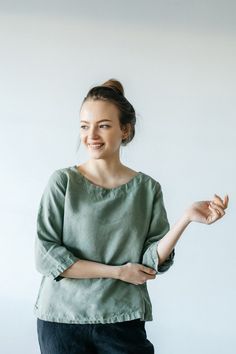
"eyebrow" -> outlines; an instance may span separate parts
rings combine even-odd
[[[108,121],[112,122],[112,121],[108,119],[104,119],[99,121],[96,123]],[[81,122],[90,123],[88,121],[82,120],[81,121]]]

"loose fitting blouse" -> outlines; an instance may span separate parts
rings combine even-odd
[[[142,172],[138,172],[129,182],[114,188],[105,188],[96,185],[79,172],[76,165],[55,170],[50,176],[41,198],[37,216],[37,229],[35,241],[35,263],[36,269],[42,276],[37,298],[34,307],[34,312],[37,317],[43,320],[64,323],[112,323],[138,319],[145,321],[153,321],[152,306],[147,287],[147,282],[137,285],[111,278],[70,278],[59,275],[69,267],[80,260],[87,260],[115,266],[123,265],[129,262],[142,264],[156,270],[160,274],[167,271],[174,262],[175,248],[163,264],[159,265],[157,249],[158,243],[170,229],[164,204],[161,186],[158,181]]]

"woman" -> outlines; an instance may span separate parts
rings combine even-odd
[[[228,195],[223,200],[215,194],[214,201],[203,201],[195,202],[185,210],[180,220],[170,229],[164,204],[160,182],[142,172],[138,172],[124,165],[120,160],[120,146],[128,144],[134,138],[136,118],[134,108],[125,97],[122,84],[116,80],[112,79],[99,86],[92,88],[82,102],[80,113],[80,138],[90,156],[89,160],[83,164],[60,169],[53,172],[43,193],[40,203],[37,221],[37,235],[35,245],[36,268],[43,276],[34,310],[37,317],[37,329],[40,348],[42,354],[127,354],[154,354],[153,344],[146,338],[145,321],[152,321],[152,307],[146,284],[147,280],[155,279],[157,274],[165,273],[173,263],[176,243],[189,223],[193,221],[210,224],[221,218],[225,213],[228,203]]]

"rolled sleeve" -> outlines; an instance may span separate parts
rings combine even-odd
[[[167,259],[159,266],[158,249],[158,244],[161,239],[166,235],[170,228],[164,203],[162,190],[161,185],[157,182],[154,192],[154,196],[152,214],[151,220],[147,236],[145,242],[143,250],[142,264],[151,268],[155,269],[158,274],[161,274],[167,271],[174,263],[175,249],[173,249]]]
[[[64,278],[59,275],[79,259],[65,247],[62,242],[64,210],[65,195],[66,189],[66,177],[58,170],[51,175],[41,198],[37,218],[37,230],[35,244],[35,265],[38,272],[57,281],[58,281]]]

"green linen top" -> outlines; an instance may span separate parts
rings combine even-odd
[[[157,245],[159,241],[170,229],[164,204],[161,186],[158,181],[142,172],[138,172],[129,182],[114,188],[105,188],[96,185],[79,172],[75,164],[73,166],[55,170],[50,176],[41,198],[37,218],[37,229],[35,241],[35,269],[43,275],[34,307],[34,315],[43,320],[64,323],[112,323],[138,319],[145,321],[153,321],[152,306],[147,287],[147,282],[137,285],[111,278],[93,278],[85,279],[63,277],[59,275],[73,264],[81,259],[93,261],[109,265],[122,265],[129,262],[142,264],[156,270],[160,274],[167,271],[174,261],[175,248],[163,264],[158,265]]]

